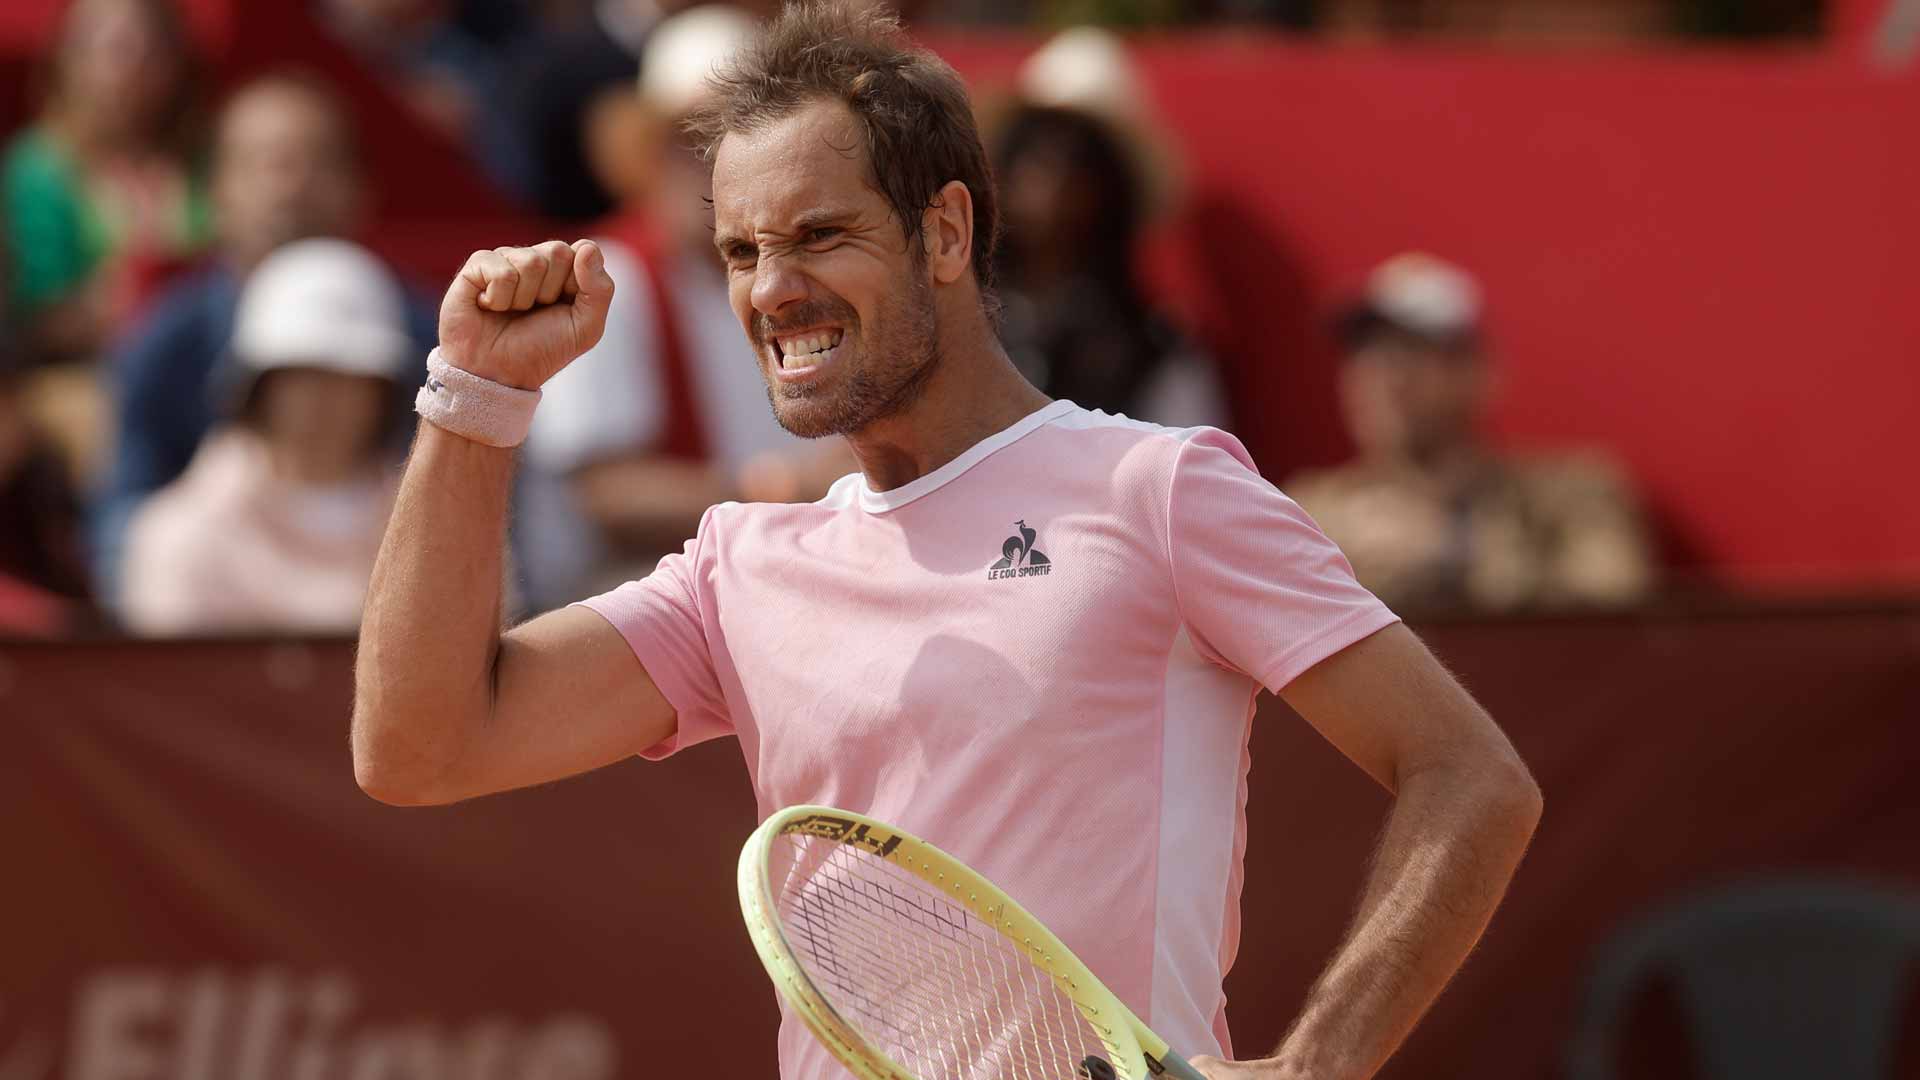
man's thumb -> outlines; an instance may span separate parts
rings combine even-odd
[[[577,289],[572,305],[577,340],[582,348],[589,348],[597,342],[603,330],[608,308],[615,290],[615,284],[606,267],[604,254],[597,243],[591,240],[579,240],[572,245],[575,253],[574,276]]]
[[[615,286],[613,280],[607,272],[604,253],[596,241],[585,239],[574,242],[576,282],[581,296],[595,296],[603,303],[612,296]]]

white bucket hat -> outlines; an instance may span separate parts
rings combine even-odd
[[[1023,63],[1017,75],[1017,97],[1026,104],[1085,114],[1104,124],[1119,141],[1141,184],[1145,217],[1152,219],[1173,211],[1183,195],[1185,180],[1180,158],[1152,100],[1151,92],[1122,39],[1111,31],[1091,26],[1077,26],[1058,33]]]
[[[759,24],[747,12],[727,4],[706,4],[686,9],[662,20],[650,34],[642,58],[638,89],[641,100],[663,117],[676,118],[688,115],[705,104],[712,94],[710,79],[740,49],[752,41]]]
[[[396,380],[407,377],[417,365],[416,346],[408,332],[403,285],[377,256],[356,244],[339,239],[308,239],[284,245],[261,262],[246,279],[239,300],[231,351],[250,375],[286,367],[310,368]]]

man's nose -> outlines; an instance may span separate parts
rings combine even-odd
[[[755,267],[751,298],[752,306],[761,313],[770,316],[775,315],[785,305],[804,299],[808,291],[806,278],[791,261],[783,257],[762,255]]]

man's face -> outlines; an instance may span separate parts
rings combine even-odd
[[[359,184],[343,121],[322,98],[293,86],[266,85],[244,93],[227,108],[220,130],[214,180],[217,222],[223,249],[243,265],[250,265],[286,242],[316,236],[336,236],[352,232],[359,207]]]
[[[1471,442],[1486,386],[1482,361],[1471,348],[1441,346],[1402,332],[1384,331],[1370,335],[1349,354],[1342,372],[1341,394],[1349,432],[1365,457],[1424,461]]]
[[[777,420],[790,432],[805,437],[854,433],[912,404],[938,363],[938,326],[930,273],[923,254],[912,250],[887,201],[869,183],[864,140],[857,120],[839,103],[818,102],[753,132],[728,134],[719,147],[714,168],[715,241],[726,264],[732,305],[756,351]]]

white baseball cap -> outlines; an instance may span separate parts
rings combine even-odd
[[[1479,331],[1482,313],[1482,293],[1478,281],[1465,269],[1427,253],[1411,252],[1397,255],[1380,264],[1369,276],[1364,293],[1342,316],[1342,329],[1349,337],[1382,323],[1442,342],[1471,340]]]
[[[379,258],[361,246],[340,239],[307,239],[281,246],[258,265],[246,279],[239,299],[232,348],[242,367],[254,373],[289,367],[311,368],[390,379],[404,379],[416,365],[416,344],[408,332],[403,285]]]

